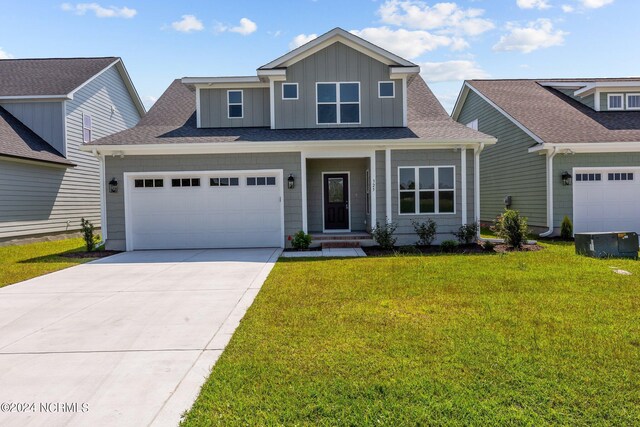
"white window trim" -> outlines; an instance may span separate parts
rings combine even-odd
[[[395,98],[395,82],[391,81],[379,81],[378,84],[378,98],[383,99],[388,99]],[[384,83],[390,83],[392,86],[392,95],[390,96],[382,96],[381,93],[381,84],[383,84]]]
[[[620,93],[609,93],[611,94],[607,94],[607,110],[610,111],[618,111],[626,109],[624,103],[625,99],[624,94]],[[619,108],[612,108],[611,105],[611,98],[613,97],[620,97],[621,101],[621,107]]]
[[[243,119],[244,117],[244,94],[242,89],[229,89],[231,90],[227,90],[227,118],[230,119]],[[241,116],[237,117],[231,117],[229,113],[230,113],[230,111],[229,107],[233,105],[240,105],[241,107]],[[230,92],[240,92],[241,96],[241,102],[239,103],[233,103],[229,102],[229,96]]]
[[[299,86],[297,82],[295,83],[282,83],[281,93],[282,99],[283,101],[287,101],[298,100],[299,98]],[[286,85],[295,86],[296,88],[296,97],[294,98],[285,98],[284,93],[284,88]]]
[[[357,125],[361,124],[362,119],[361,96],[361,85],[359,81],[343,81],[339,82],[316,82],[316,100],[315,104],[316,118],[316,125],[322,126],[341,125]],[[358,102],[340,102],[340,84],[344,83],[353,84],[358,84]],[[342,123],[340,120],[340,107],[342,104],[349,105],[357,104],[359,108],[359,118],[358,122],[354,122]],[[336,85],[336,102],[318,102],[318,84],[332,84]],[[318,105],[336,105],[336,123],[320,123],[318,119]]]
[[[441,215],[455,215],[457,211],[457,188],[456,183],[457,179],[456,172],[456,167],[453,165],[440,165],[436,166],[399,166],[397,169],[397,207],[398,215],[403,216],[418,216]],[[439,174],[438,170],[441,168],[453,168],[453,189],[444,189],[441,191],[453,191],[453,212],[439,212],[439,199],[438,195],[440,191],[439,186]],[[419,168],[429,168],[434,169],[434,190],[419,190]],[[419,212],[419,195],[420,191],[434,191],[434,213],[423,213]],[[402,213],[401,210],[400,196],[402,191],[407,192],[412,191],[416,194],[415,209],[415,213]],[[414,173],[416,188],[413,190],[400,190],[400,173],[401,169],[414,169]]]
[[[627,93],[626,96],[626,102],[627,110],[631,110],[632,111],[636,110],[640,110],[640,107],[629,107],[629,98],[632,96],[639,96],[640,98],[640,93]]]
[[[474,120],[466,124],[466,127],[470,128],[477,131],[478,129],[479,124],[479,120],[478,119],[474,119]]]
[[[93,141],[93,119],[91,114],[87,114],[83,112],[82,115],[82,139],[83,143],[88,143]],[[89,117],[91,121],[91,126],[89,127],[85,127],[85,116]],[[85,140],[84,133],[85,129],[90,131],[90,137],[88,141]]]

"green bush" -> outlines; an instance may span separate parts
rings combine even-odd
[[[419,238],[417,244],[427,246],[431,245],[436,236],[437,228],[435,221],[428,219],[423,222],[412,220],[412,224],[416,233]]]
[[[94,226],[90,221],[83,218],[81,218],[81,227],[83,238],[84,239],[87,252],[90,252],[94,250],[98,242],[99,238],[95,233]]]
[[[305,232],[301,230],[295,234],[291,240],[291,244],[294,249],[300,250],[304,250],[308,249],[312,241],[311,235],[305,233]]]
[[[441,241],[440,248],[442,252],[453,252],[458,246],[459,245],[457,241],[453,240],[446,240],[442,242]]]
[[[561,229],[560,234],[562,239],[568,241],[572,239],[573,233],[573,226],[570,218],[569,217],[565,215],[561,224]]]
[[[397,240],[393,235],[397,228],[397,224],[393,223],[385,223],[385,224],[381,226],[377,222],[375,227],[371,232],[374,239],[379,246],[384,249],[393,249]]]
[[[486,240],[483,244],[483,249],[487,251],[494,251],[495,247],[495,245],[492,241]]]
[[[515,248],[521,248],[524,243],[526,242],[529,231],[527,223],[527,218],[520,216],[519,212],[515,210],[505,209],[504,213],[497,218],[494,228],[498,237],[502,238],[508,246]]]
[[[458,239],[461,244],[470,244],[476,241],[479,229],[479,223],[472,223],[470,224],[462,225],[457,232],[453,233]]]

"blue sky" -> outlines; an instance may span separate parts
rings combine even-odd
[[[91,56],[121,56],[145,104],[150,106],[175,77],[191,76],[254,75],[256,68],[283,54],[301,42],[340,26],[421,65],[423,76],[447,109],[451,109],[464,78],[616,77],[640,75],[640,48],[637,18],[640,14],[640,2],[633,0],[471,0],[452,2],[409,0],[302,0],[170,1],[99,0],[95,2],[33,1],[20,2],[0,0],[3,22],[0,28],[0,58]]]

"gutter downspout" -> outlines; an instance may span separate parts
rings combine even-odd
[[[485,144],[480,142],[480,145],[474,148],[474,222],[478,225],[480,222],[480,153],[484,150]],[[480,228],[478,226],[477,239],[480,239]]]
[[[551,152],[547,151],[546,167],[547,169],[547,220],[548,230],[544,232],[539,235],[541,237],[547,237],[553,234],[554,230],[553,221],[553,160],[559,150],[555,146]]]
[[[104,154],[100,153],[93,149],[93,155],[97,157],[99,161],[100,189],[100,197],[101,231],[101,240],[98,245],[100,246],[106,244],[107,227],[106,212],[106,196],[105,187],[106,183],[105,174],[105,162],[106,162]]]

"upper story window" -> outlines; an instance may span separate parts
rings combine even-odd
[[[297,100],[298,98],[298,83],[283,83],[282,86],[282,99],[285,100]]]
[[[83,143],[87,143],[92,141],[92,119],[91,115],[85,113],[84,112],[82,116],[83,138]]]
[[[243,90],[227,90],[228,110],[228,118],[243,118]]]
[[[629,93],[631,94],[627,94],[627,109],[630,110],[639,110],[640,108],[640,94],[638,93]]]
[[[317,124],[360,124],[360,82],[349,82],[327,83],[316,83],[317,115]]]
[[[608,100],[608,110],[622,110],[624,109],[623,100],[623,95],[621,94],[608,94],[607,98]]]
[[[381,98],[394,98],[395,96],[395,85],[393,81],[382,81],[378,82],[378,97]]]

